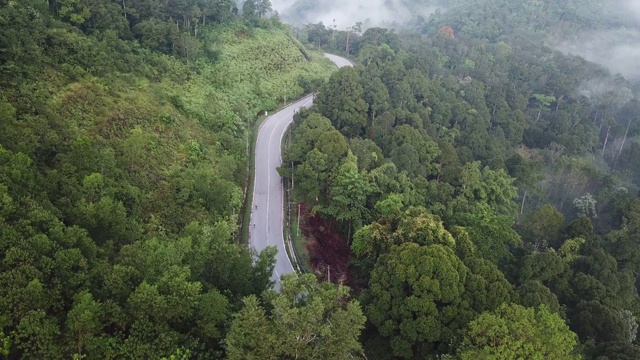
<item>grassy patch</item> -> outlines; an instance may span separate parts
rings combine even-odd
[[[299,227],[298,216],[298,206],[294,204],[291,210],[290,234],[298,262],[303,271],[308,273],[311,272],[310,257],[306,245],[306,240],[303,235],[302,231]],[[304,219],[300,219],[300,223],[302,223]]]

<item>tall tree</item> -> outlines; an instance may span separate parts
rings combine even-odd
[[[457,353],[462,360],[481,359],[494,359],[499,360],[522,359],[542,360],[549,359],[581,359],[576,350],[577,337],[557,314],[551,313],[544,305],[537,309],[527,308],[514,304],[503,304],[499,309],[490,313],[484,313],[478,318],[470,322],[464,338],[464,344]]]
[[[348,300],[348,288],[327,283],[319,283],[313,274],[298,275],[283,275],[280,293],[270,292],[266,297],[271,310],[269,315],[253,296],[244,300],[245,307],[235,316],[225,342],[229,359],[279,359],[283,358],[304,359],[349,359],[362,352],[358,337],[364,325],[365,318],[357,301]]]
[[[364,221],[368,220],[369,212],[365,205],[367,198],[375,189],[373,185],[358,171],[357,160],[349,149],[347,156],[341,164],[332,175],[330,193],[328,204],[322,207],[321,211],[332,216],[337,220],[342,221],[347,221],[348,225],[348,239],[349,241],[352,229],[358,230],[362,225]]]
[[[364,127],[367,123],[367,111],[369,106],[366,101],[362,98],[364,92],[358,71],[352,67],[344,67],[333,74],[329,80],[321,90],[315,102],[320,112],[325,116],[330,119],[333,125],[344,134],[349,137],[355,137],[362,134]]]
[[[366,308],[366,313],[371,322],[375,325],[379,333],[389,341],[395,356],[407,358],[447,352],[459,328],[465,324],[468,314],[464,309],[463,299],[464,287],[469,271],[449,246],[438,245],[423,246],[413,243],[405,243],[399,246],[392,247],[390,253],[380,256],[371,275],[367,296],[370,300]]]

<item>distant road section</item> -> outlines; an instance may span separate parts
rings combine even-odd
[[[330,54],[325,53],[324,56],[333,62],[339,68],[346,66],[353,66],[352,62],[346,59],[336,55]]]
[[[286,252],[283,228],[284,214],[284,189],[282,180],[276,169],[282,164],[281,147],[282,139],[288,127],[293,120],[293,115],[301,108],[311,107],[314,98],[310,95],[299,100],[265,119],[259,128],[255,150],[255,176],[250,229],[250,245],[260,252],[268,246],[275,246],[278,251],[276,258],[276,265],[271,279],[278,282],[281,275],[294,272],[294,268]],[[348,60],[335,55],[325,54],[324,56],[340,67],[354,65]]]

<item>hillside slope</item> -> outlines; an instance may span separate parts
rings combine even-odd
[[[175,8],[168,8],[155,15],[143,15],[143,9],[128,8],[124,14],[117,4],[106,1],[85,2],[58,2],[30,4],[22,1],[0,2],[0,255],[0,353],[12,358],[155,358],[188,353],[200,358],[218,358],[229,317],[244,296],[262,293],[268,285],[274,257],[269,250],[258,256],[232,242],[247,175],[247,133],[258,113],[275,108],[280,101],[298,96],[327,77],[332,67],[317,55],[306,53],[277,21],[262,21],[258,27],[233,16],[231,7],[226,21],[209,14],[191,22],[173,22]],[[149,38],[155,28],[161,30],[158,38]]]

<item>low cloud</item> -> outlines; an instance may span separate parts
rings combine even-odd
[[[629,80],[634,81],[640,81],[640,31],[633,29],[618,29],[596,32],[583,33],[573,41],[566,41],[562,42],[558,45],[558,49],[564,52],[580,56],[592,62],[597,63],[608,68],[612,74],[620,73]]]
[[[587,60],[601,65],[609,69],[612,74],[620,73],[629,80],[636,82],[640,82],[640,1],[630,0],[611,0],[603,7],[602,16],[609,23],[612,28],[607,30],[592,31],[579,34],[570,40],[563,40],[558,42],[558,49],[563,52],[581,56]]]
[[[399,27],[417,16],[427,17],[438,8],[430,6],[420,6],[410,9],[405,6],[404,0],[354,0],[350,1],[338,0],[314,1],[272,0],[274,10],[278,11],[285,21],[298,25],[322,22],[328,26],[336,25],[338,29],[344,29],[358,22],[362,22],[365,28],[373,26]]]

